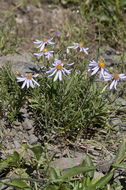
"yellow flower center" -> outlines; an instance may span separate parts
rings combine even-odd
[[[43,49],[43,53],[45,53],[49,51],[47,49]]]
[[[104,68],[104,64],[105,66],[104,62],[100,61],[98,65],[99,67]]]
[[[66,63],[63,61],[61,64],[65,65]]]
[[[82,47],[83,46],[83,42],[80,42],[79,45],[79,47]]]
[[[27,79],[31,79],[32,77],[32,75],[31,74],[27,74],[26,78],[27,76]]]
[[[59,63],[56,67],[57,70],[61,70],[62,69],[62,65],[60,64]]]
[[[17,75],[21,74],[17,71],[15,71],[16,75]]]
[[[118,79],[119,78],[118,74],[113,74],[113,77],[114,79]]]
[[[45,39],[44,37],[43,42],[45,42],[46,44],[47,40],[46,37]]]

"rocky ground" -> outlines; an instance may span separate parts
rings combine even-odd
[[[110,119],[110,125],[114,127],[110,134],[105,130],[98,130],[94,137],[90,139],[84,139],[79,140],[75,143],[68,140],[65,141],[65,143],[61,142],[57,143],[51,143],[48,147],[49,154],[56,153],[55,160],[51,164],[52,166],[57,167],[61,169],[65,169],[70,167],[68,159],[68,152],[70,153],[73,166],[78,165],[81,161],[86,155],[88,153],[99,166],[99,171],[101,175],[109,170],[110,166],[110,160],[114,158],[119,144],[126,135],[126,121],[125,117],[126,111],[126,101],[121,95],[115,99],[115,103],[117,107],[120,111],[115,115],[117,116]],[[4,56],[0,56],[0,67],[4,65],[6,61],[10,61],[12,64],[12,68],[14,72],[18,71],[22,74],[29,72],[39,71],[39,70],[42,65],[36,65],[33,61],[33,40],[38,39],[42,29],[44,36],[54,36],[56,30],[60,30],[63,25],[67,24],[68,20],[72,20],[73,23],[78,17],[77,12],[73,18],[73,13],[67,10],[57,6],[50,7],[45,5],[41,8],[30,5],[27,7],[27,11],[22,7],[16,10],[15,14],[16,22],[20,29],[24,27],[26,32],[24,30],[20,30],[19,36],[24,36],[25,40],[21,44],[19,49],[20,53],[11,54]],[[7,153],[13,153],[14,149],[20,152],[22,142],[26,141],[31,145],[41,142],[41,135],[36,134],[34,120],[32,113],[28,112],[27,105],[21,108],[20,113],[23,119],[20,121],[16,120],[12,126],[8,125],[2,118],[0,122],[1,130],[1,139],[3,146],[2,155],[4,159]],[[106,62],[110,68],[116,65],[122,64],[122,57],[120,52],[112,48],[105,46],[100,49],[100,56],[105,59]],[[11,7],[12,10],[13,4],[8,5],[7,1],[2,1],[0,4],[1,9],[4,10],[3,14],[8,14],[7,9]],[[0,18],[1,24],[6,20]],[[94,40],[89,32],[89,37]],[[97,43],[96,41],[92,47],[92,49]],[[126,62],[126,54],[124,58]],[[66,34],[69,35],[69,32]]]

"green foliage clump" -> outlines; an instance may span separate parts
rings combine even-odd
[[[89,155],[84,159],[80,165],[70,168],[64,171],[59,171],[56,169],[49,166],[50,163],[53,157],[50,160],[48,159],[47,146],[45,146],[45,152],[40,145],[30,146],[26,143],[22,143],[22,150],[20,154],[18,152],[14,152],[13,155],[7,155],[6,159],[0,161],[0,170],[9,173],[10,169],[16,176],[9,175],[0,179],[0,187],[2,187],[2,184],[6,184],[8,188],[9,187],[19,188],[25,190],[41,190],[39,189],[48,190],[59,190],[57,189],[66,190],[109,190],[107,189],[114,190],[118,190],[116,189],[123,190],[125,187],[125,178],[119,179],[115,179],[114,174],[115,170],[122,169],[126,169],[126,164],[123,163],[126,157],[126,141],[124,140],[121,145],[119,150],[115,158],[111,163],[110,171],[108,171],[102,178],[101,176],[95,177],[95,170],[99,167],[98,165],[94,166],[93,162]],[[24,157],[28,149],[33,152],[34,156],[29,158],[28,160]],[[34,177],[33,171],[36,171],[36,176]]]
[[[39,88],[36,88],[30,91],[30,95],[29,100],[30,106],[38,123],[41,128],[50,133],[53,129],[60,132],[69,132],[73,135],[77,136],[76,135],[86,130],[95,126],[106,127],[107,120],[107,116],[109,112],[109,106],[108,102],[106,98],[106,94],[103,90],[103,85],[105,84],[99,82],[97,83],[94,82],[94,77],[90,77],[85,68],[85,62],[82,62],[80,66],[82,68],[79,71],[75,70],[70,78],[66,78],[63,82],[56,81],[54,84],[50,78],[48,79],[46,74],[43,74],[39,82],[40,86]]]
[[[25,102],[25,96],[28,96],[29,105],[37,122],[39,121],[41,128],[44,128],[45,134],[48,130],[49,134],[53,129],[62,133],[63,132],[68,131],[76,136],[78,133],[93,127],[94,126],[106,127],[107,119],[106,115],[109,113],[109,106],[103,90],[103,84],[97,83],[94,82],[93,77],[89,77],[88,73],[85,70],[85,63],[82,63],[81,70],[76,71],[69,79],[67,78],[62,82],[57,81],[53,84],[52,79],[48,79],[46,73],[44,73],[39,77],[39,81],[40,87],[36,87],[33,89],[21,89],[19,85],[16,80],[14,73],[13,73],[9,64],[1,68],[0,73],[0,87],[1,85],[0,93],[1,111],[1,115],[5,115],[7,119],[12,123],[18,115],[20,109]]]
[[[8,122],[13,122],[18,115],[19,111],[19,110],[24,103],[25,97],[25,92],[21,90],[21,89],[16,80],[16,78],[13,72],[12,73],[11,65],[8,63],[6,63],[0,70],[0,106],[1,116],[4,115],[4,117],[8,119],[10,121]]]
[[[102,0],[92,1],[94,0],[88,1],[82,1],[80,8],[81,13],[84,17],[85,15],[88,20],[93,19],[96,23],[95,27],[96,33],[100,41],[109,43],[110,45],[116,47],[114,46],[120,45],[121,47],[125,46],[125,44],[124,40],[126,35],[125,24],[125,16],[126,1],[124,0]],[[123,42],[122,40],[123,38]]]
[[[8,26],[4,23],[0,25],[0,55],[5,55],[9,53],[12,53],[17,52],[17,47],[18,47],[20,42],[19,38],[17,34],[18,32],[16,28],[16,23],[14,19],[14,15],[11,14],[10,17],[8,16],[9,17],[8,20]]]
[[[110,171],[108,171],[103,177],[97,176],[99,177],[95,177],[95,170],[96,170],[98,166],[94,166],[94,165],[90,157],[91,156],[87,156],[83,162],[78,166],[73,167],[65,171],[61,172],[61,174],[62,175],[58,176],[55,169],[50,170],[50,179],[51,177],[50,184],[43,190],[49,190],[56,189],[60,187],[62,187],[61,189],[65,188],[69,190],[106,190],[110,189],[111,190],[115,190],[120,189],[118,190],[123,190],[125,186],[125,178],[120,179],[116,179],[116,177],[114,177],[114,173],[116,169],[120,168],[124,169],[126,168],[126,164],[122,164],[126,156],[126,143],[125,139],[122,143],[120,148],[115,158],[111,163]],[[81,177],[78,175],[82,174]]]

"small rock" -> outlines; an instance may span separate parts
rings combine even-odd
[[[28,135],[30,135],[34,133],[34,129],[33,128],[30,130],[28,130]]]
[[[116,99],[115,104],[121,106],[119,105],[126,106],[126,100],[122,99],[124,98],[118,97],[120,98]]]
[[[33,116],[33,112],[29,112],[29,116]]]
[[[123,120],[122,122],[122,126],[126,128],[126,121]]]
[[[121,130],[121,126],[115,126],[114,129],[117,129],[115,130],[119,131]]]
[[[28,118],[29,116],[28,112],[27,114],[27,109],[26,108],[22,108],[20,109],[20,113],[24,118]]]
[[[34,157],[34,153],[29,149],[27,151],[28,155],[27,153],[26,157]]]
[[[93,156],[98,157],[99,156],[99,152],[98,152],[94,150],[90,150],[92,149],[88,150],[88,153],[92,155]]]
[[[4,135],[8,136],[10,134],[11,130],[10,128],[6,128],[8,129],[4,130]]]
[[[33,144],[37,143],[38,139],[34,134],[31,134],[29,137],[29,144],[33,145]]]
[[[103,46],[105,47],[101,47],[100,50],[100,54],[99,54],[105,61],[107,65],[108,66],[113,67],[114,65],[118,65],[122,63],[122,56],[120,51],[114,51],[116,50],[112,48],[107,46]],[[124,53],[123,57],[123,61],[125,64],[126,57]]]
[[[22,125],[24,129],[29,130],[31,130],[33,126],[33,121],[26,118]]]
[[[18,135],[20,138],[24,135],[22,132],[22,131],[20,131],[19,130]]]
[[[126,131],[126,126],[122,126],[121,129],[121,131]]]
[[[108,172],[110,168],[112,163],[110,162],[112,161],[107,160],[106,161],[102,161],[97,164],[98,168],[98,170],[99,170],[104,173]]]
[[[23,23],[23,19],[21,18],[15,18],[15,19],[18,24],[22,24]]]
[[[9,134],[9,136],[11,136],[15,137],[17,134],[17,130],[16,130],[13,128]]]
[[[113,126],[117,126],[122,124],[121,119],[117,118],[114,118],[110,120],[110,124]]]
[[[1,190],[3,190],[7,189],[8,186],[4,184],[1,186]],[[7,182],[6,181],[6,183],[7,183]]]
[[[38,24],[38,20],[34,20],[33,22],[34,24]]]
[[[23,133],[22,140],[28,140],[29,138],[28,134],[26,132],[24,135]]]
[[[111,50],[107,50],[106,49],[105,54],[110,55],[112,55],[112,51]]]
[[[19,142],[18,141],[14,141],[14,144],[16,148],[21,148],[21,146]]]
[[[69,161],[69,158],[64,158],[56,159],[56,160],[51,162],[50,166],[56,168],[61,169],[59,170],[64,170],[70,168],[72,164],[72,167],[76,166],[80,164],[82,162],[83,158],[79,157],[76,158],[71,158],[71,161]]]
[[[0,126],[3,128],[5,128],[6,124],[7,124],[4,120],[3,118],[1,121],[0,119]]]
[[[21,124],[21,122],[19,126],[13,125],[13,129],[14,128],[16,132],[24,130],[23,129]]]
[[[94,175],[94,179],[100,177],[100,178],[105,176],[104,175],[104,174],[100,172],[95,171]]]
[[[6,64],[4,63],[8,61],[12,63],[12,69],[14,73],[17,71],[23,75],[24,75],[29,72],[32,73],[38,72],[39,70],[39,66],[32,62],[32,57],[34,56],[30,53],[18,54],[16,53],[12,55],[4,56],[0,57],[0,68]]]
[[[27,113],[27,109],[23,108],[21,108],[20,111],[20,113],[25,114]]]
[[[121,52],[120,51],[116,51],[116,55],[121,55]]]
[[[18,121],[14,121],[13,124],[16,126],[20,126],[22,124]]]

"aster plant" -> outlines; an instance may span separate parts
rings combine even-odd
[[[62,80],[62,73],[65,77],[66,76],[70,74],[72,69],[69,70],[65,68],[65,62],[61,62],[60,60],[56,59],[55,58],[55,62],[51,65],[55,66],[53,68],[49,68],[51,69],[45,73],[49,74],[48,77],[52,77],[54,74],[55,76],[53,81],[55,82],[58,78],[61,82]]]
[[[38,45],[40,45],[36,48],[40,48],[40,52],[44,49],[47,44],[54,44],[56,43],[52,42],[53,38],[49,39],[44,38],[44,39],[40,41],[41,40],[35,40],[34,43]]]
[[[92,71],[91,76],[94,75],[100,70],[100,73],[99,78],[103,78],[105,73],[108,71],[105,67],[105,63],[102,61],[97,62],[93,60],[92,62],[91,60],[88,68],[88,72],[91,71]]]
[[[106,73],[104,76],[104,81],[110,81],[111,79],[112,83],[110,85],[110,90],[114,87],[115,90],[117,90],[117,86],[118,82],[122,81],[121,80],[126,78],[125,74],[118,74],[116,73],[112,74]]]
[[[52,58],[53,54],[54,51],[48,51],[48,49],[44,48],[41,52],[37,53],[35,53],[33,54],[39,57],[41,57],[42,55],[46,56],[44,57],[49,60],[51,56]]]
[[[28,74],[25,76],[21,75],[21,77],[17,77],[17,82],[23,82],[22,87],[20,88],[24,88],[26,85],[28,89],[30,87],[34,88],[34,85],[41,86],[37,83],[39,82],[37,82],[33,79],[35,78],[39,75],[38,74],[32,75],[33,74]]]
[[[74,43],[74,45],[72,46],[68,46],[67,49],[67,54],[69,54],[69,49],[79,49],[80,52],[82,52],[82,51],[86,54],[88,54],[88,49],[90,48],[84,48],[83,45],[84,45],[83,42],[79,42],[81,43]]]
[[[54,64],[55,63],[56,64],[60,64],[70,66],[74,65],[74,61],[73,63],[68,63],[68,62],[64,60],[62,61],[55,58]]]

